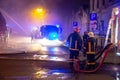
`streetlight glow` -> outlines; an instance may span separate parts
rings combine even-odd
[[[36,15],[43,17],[45,13],[45,11],[41,8],[37,8],[35,12]]]
[[[44,23],[44,21],[46,17],[46,10],[43,8],[42,8],[36,7],[38,8],[34,8],[31,10],[31,14],[30,15],[32,19],[31,19],[34,23],[35,24],[39,25]]]
[[[35,9],[38,11],[36,12],[40,12],[39,13],[44,11],[42,10],[44,9],[40,8]]]

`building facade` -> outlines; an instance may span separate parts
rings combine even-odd
[[[111,17],[113,8],[118,7],[120,6],[120,0],[90,0],[90,13],[96,13],[97,15],[97,28],[99,32],[99,35],[106,35],[106,34],[108,27],[109,20]]]

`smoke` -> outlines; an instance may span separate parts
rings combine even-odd
[[[31,6],[32,7],[33,6],[33,8],[35,4],[35,0],[0,0],[0,7],[2,11],[1,12],[6,14],[3,14],[5,17],[7,21],[7,24],[8,26],[13,28],[14,30],[15,31],[19,33],[23,33],[24,34],[29,32],[29,25],[27,25],[31,23],[29,19],[28,18],[29,14],[28,16],[28,12]],[[31,2],[32,4],[32,5],[30,4]]]
[[[77,1],[81,2],[78,0],[0,0],[0,8],[6,12],[13,20],[12,20],[4,14],[5,18],[6,18],[7,22],[8,25],[16,30],[16,32],[22,33],[25,34],[25,32],[23,31],[25,31],[29,34],[31,30],[31,27],[35,26],[39,26],[41,24],[41,20],[35,21],[34,22],[31,16],[30,17],[31,13],[30,12],[35,8],[40,7],[44,8],[46,11],[46,15],[45,19],[44,24],[57,24],[57,23],[61,25],[68,25],[68,23],[70,19],[73,16],[71,15],[74,8],[78,7],[75,2],[76,1]],[[20,27],[21,25],[22,29]],[[78,2],[76,3],[79,4]],[[74,7],[75,6],[77,7]],[[22,30],[23,29],[25,30]]]

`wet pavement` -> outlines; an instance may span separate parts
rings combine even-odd
[[[48,61],[50,62],[46,61],[47,62],[41,61],[25,60],[9,60],[1,59],[0,62],[1,67],[0,70],[0,76],[4,78],[4,79],[11,80],[11,79],[14,80],[14,79],[16,80],[20,79],[18,80],[32,80],[32,79],[34,80],[39,79],[39,80],[45,77],[45,78],[51,80],[49,79],[50,77],[55,78],[59,77],[63,74],[68,75],[65,73],[70,73],[69,69],[68,71],[69,67],[66,65],[63,66],[63,63],[59,62],[52,62]],[[51,64],[48,64],[49,63]]]
[[[97,72],[93,73],[84,73],[72,72],[74,71],[70,69],[68,57],[69,57],[69,53],[68,49],[64,46],[53,46],[49,47],[43,46],[40,45],[38,40],[35,41],[31,43],[30,38],[17,38],[17,39],[9,41],[10,42],[6,44],[8,45],[0,45],[0,80],[120,80],[120,57],[116,55],[114,51],[112,51],[110,52],[105,60],[103,65]],[[80,60],[85,59],[81,54],[80,56]]]
[[[72,71],[69,66],[69,63],[65,62],[47,61],[31,60],[12,60],[0,59],[0,80],[120,80],[120,74],[119,76],[120,71],[119,68],[120,70],[120,65],[112,64],[104,64],[101,69],[94,73],[82,73],[72,72]]]

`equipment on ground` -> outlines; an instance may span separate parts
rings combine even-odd
[[[98,71],[101,67],[106,57],[111,49],[112,48],[114,47],[114,44],[111,43],[106,46],[105,47],[102,51],[100,51],[99,55],[97,55],[95,59],[96,63],[95,65],[94,63],[94,67],[90,68],[89,67],[88,63],[87,65],[87,60],[82,60],[84,61],[77,60],[72,63],[74,63],[73,66],[75,71],[79,72],[92,73]],[[100,59],[99,60],[99,61],[96,60]]]

